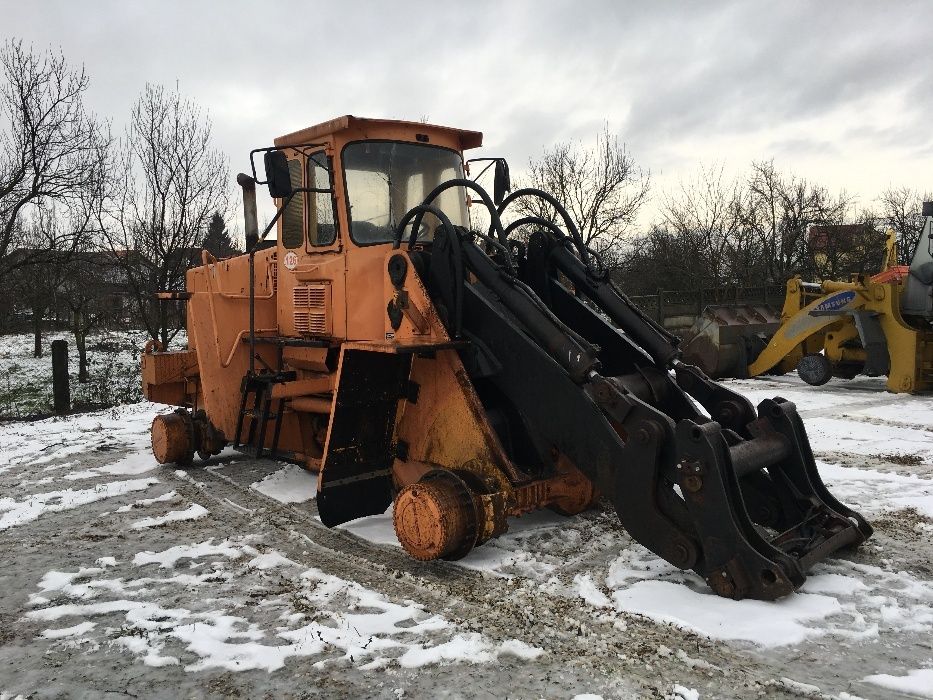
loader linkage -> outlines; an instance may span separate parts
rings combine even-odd
[[[479,192],[494,221],[488,236],[445,225],[436,231],[432,246],[418,249],[410,239],[408,249],[436,305],[443,310],[451,336],[473,341],[460,352],[465,367],[488,405],[506,403],[515,419],[503,435],[524,431],[536,454],[555,449],[568,457],[613,504],[623,525],[633,538],[675,566],[697,571],[717,594],[733,598],[776,599],[800,587],[810,566],[843,547],[861,544],[873,531],[864,518],[835,500],[821,481],[802,422],[793,404],[782,399],[765,400],[755,409],[745,398],[678,360],[677,340],[645,315],[593,265],[595,255],[583,247],[570,219],[550,197],[536,190],[518,190],[495,210],[486,194],[469,181],[453,181],[436,189],[399,227],[396,244],[399,248],[407,222],[416,230],[423,215],[437,212],[430,205],[434,197],[451,185],[467,186]],[[498,217],[511,201],[522,196],[540,196],[556,207],[571,235],[546,220],[527,217],[504,229]],[[525,245],[508,239],[508,234],[520,227],[532,231]]]

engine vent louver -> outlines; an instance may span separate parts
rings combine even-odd
[[[332,334],[330,309],[331,303],[331,287],[329,283],[319,283],[297,286],[293,290],[294,320],[295,331],[299,334],[306,335],[319,335],[328,336]]]

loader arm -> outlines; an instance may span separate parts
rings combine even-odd
[[[557,229],[532,234],[524,257],[518,246],[508,250],[459,228],[445,227],[436,231],[430,250],[408,250],[433,300],[446,306],[460,298],[463,312],[456,320],[470,344],[458,352],[486,411],[511,417],[496,429],[507,447],[518,433],[527,446],[517,467],[533,478],[545,478],[554,470],[556,456],[569,460],[612,502],[624,526],[636,540],[676,566],[696,570],[721,596],[775,599],[801,586],[808,566],[841,547],[861,543],[872,531],[861,517],[831,497],[820,478],[794,405],[779,399],[765,402],[756,411],[747,400],[679,361],[676,340],[646,317],[604,277],[595,273]]]
[[[867,300],[859,293],[854,284],[836,283],[830,293],[818,298],[783,321],[781,325],[759,356],[748,368],[748,374],[752,377],[760,375],[772,369],[795,348],[812,336],[823,331],[848,313],[863,308]]]

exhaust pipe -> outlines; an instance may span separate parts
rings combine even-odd
[[[258,243],[259,239],[255,181],[252,177],[244,173],[237,174],[237,182],[241,187],[243,191],[244,221],[245,226],[246,252],[252,251]]]

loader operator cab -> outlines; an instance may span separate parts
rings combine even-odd
[[[364,246],[392,243],[401,216],[421,202],[437,186],[450,180],[464,178],[463,149],[481,145],[481,134],[448,129],[456,137],[432,144],[432,135],[418,132],[439,128],[426,125],[396,122],[394,127],[381,134],[378,126],[386,122],[345,117],[276,140],[275,147],[255,150],[251,156],[263,151],[265,181],[256,178],[256,165],[253,161],[253,178],[257,184],[268,184],[270,197],[278,201],[279,236],[287,249],[297,249],[306,240],[309,246],[321,247],[335,244],[341,231],[346,231],[347,243]],[[467,198],[463,188],[453,188],[442,193],[432,202],[457,226],[468,227]],[[439,221],[429,213],[422,221],[417,238],[419,242],[429,242]],[[289,144],[322,132],[333,130],[317,143]],[[368,127],[362,130],[358,124],[366,122]]]
[[[423,203],[437,187],[452,180],[465,181],[464,151],[482,145],[481,133],[421,123],[366,119],[346,116],[274,139],[274,146],[252,151],[254,184],[268,184],[271,197],[276,200],[277,215],[265,232],[278,228],[277,253],[259,264],[276,267],[277,284],[276,327],[281,336],[374,342],[386,339],[384,290],[372,282],[384,273],[387,253],[395,243],[404,215]],[[467,192],[463,186],[449,186],[432,199],[431,205],[455,228],[470,229]],[[442,223],[436,214],[427,212],[417,222],[416,245],[430,245]],[[485,159],[495,166],[495,190],[500,194],[509,188],[507,167],[502,159]],[[257,177],[255,155],[262,153],[266,179]],[[410,243],[413,223],[405,223],[404,240]],[[313,308],[307,307],[310,299],[321,302]],[[254,250],[247,235],[247,250]]]
[[[928,323],[933,322],[933,202],[923,202],[922,214],[924,221],[924,226],[909,267],[909,271],[901,301],[901,311],[904,316],[920,319]]]

